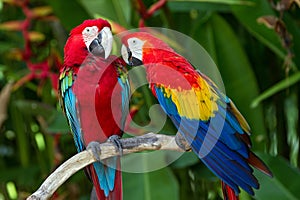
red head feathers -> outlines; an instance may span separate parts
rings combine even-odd
[[[97,56],[106,57],[110,54],[111,48],[111,43],[112,37],[110,24],[106,20],[100,19],[94,19],[90,20],[86,20],[81,24],[76,27],[70,32],[70,36],[67,41],[64,50],[64,67],[79,67],[90,52]]]

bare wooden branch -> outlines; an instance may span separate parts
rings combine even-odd
[[[38,190],[28,197],[27,200],[42,200],[49,199],[53,194],[68,178],[81,169],[90,164],[97,161],[93,154],[91,150],[86,150],[75,155],[69,159],[57,168],[43,183]],[[174,136],[169,136],[160,134],[148,133],[148,134],[140,136],[129,138],[121,139],[123,150],[122,154],[124,155],[136,152],[147,150],[167,150],[178,151],[182,152],[185,151],[176,144]],[[100,160],[115,156],[120,155],[120,152],[116,150],[114,145],[110,142],[107,142],[100,144],[101,151]]]

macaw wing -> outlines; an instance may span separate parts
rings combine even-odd
[[[115,63],[116,68],[118,75],[118,82],[121,87],[122,107],[121,112],[122,110],[121,125],[121,130],[124,131],[125,127],[126,120],[128,116],[129,112],[130,91],[130,85],[126,68],[123,66],[127,64],[123,62],[122,61],[121,63],[119,58]]]
[[[65,114],[73,136],[75,142],[76,148],[78,152],[83,151],[85,148],[82,138],[81,128],[77,113],[76,106],[76,97],[72,89],[72,86],[74,82],[74,79],[72,70],[68,70],[63,72],[60,76],[59,81],[60,100],[62,107],[62,109]]]
[[[216,87],[211,86],[206,80],[199,75],[199,84],[201,87],[197,88],[193,87],[189,90],[184,90],[177,88],[171,88],[162,84],[154,86],[154,91],[163,109],[169,116],[178,130],[190,144],[193,150],[206,165],[213,172],[234,190],[238,194],[239,192],[238,185],[250,194],[254,194],[252,188],[259,188],[257,179],[252,174],[253,171],[247,162],[249,155],[248,147],[238,135],[243,135],[245,132],[231,110],[229,108],[230,100],[219,92]]]
[[[246,120],[236,107],[234,103],[224,94],[222,93],[211,79],[204,74],[202,73],[198,70],[196,70],[201,77],[218,93],[218,96],[222,99],[220,100],[227,104],[227,109],[231,111],[230,112],[236,119],[240,125],[244,132],[248,133],[246,134],[242,134],[242,137],[240,134],[241,139],[250,147],[252,146],[251,141],[249,136],[250,134],[250,127]]]

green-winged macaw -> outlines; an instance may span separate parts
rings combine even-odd
[[[150,88],[153,94],[157,99],[164,112],[168,115],[178,130],[176,137],[176,143],[183,147],[185,142],[190,146],[192,150],[213,173],[221,179],[223,192],[225,199],[238,199],[239,187],[243,189],[250,194],[254,195],[253,188],[258,189],[259,185],[258,181],[253,174],[253,169],[249,166],[251,165],[268,175],[272,176],[271,172],[265,164],[251,151],[250,130],[249,125],[231,100],[217,88],[216,84],[202,73],[198,71],[182,56],[177,53],[163,41],[146,32],[137,32],[123,35],[121,53],[123,58],[126,63],[132,66],[144,65]]]
[[[122,66],[124,62],[116,57],[110,55],[113,40],[110,25],[106,20],[98,19],[86,20],[81,24],[71,30],[69,37],[64,48],[64,64],[60,70],[59,87],[60,99],[61,105],[71,130],[78,153],[90,147],[97,154],[97,143],[105,142],[108,139],[115,144],[119,145],[118,138],[122,136],[126,115],[126,107],[129,97],[129,85],[126,76],[126,72]],[[85,171],[92,180],[95,188],[98,199],[112,199],[117,200],[122,199],[122,183],[120,167],[120,159],[116,157],[100,162],[96,162],[88,166]]]

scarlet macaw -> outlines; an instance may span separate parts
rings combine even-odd
[[[81,24],[71,30],[69,37],[64,48],[64,66],[60,69],[59,88],[61,104],[71,130],[78,153],[90,147],[94,153],[98,152],[96,142],[104,142],[108,139],[115,144],[119,146],[118,138],[122,136],[126,112],[125,106],[129,98],[129,84],[125,77],[126,73],[123,69],[121,59],[116,59],[116,57],[110,56],[112,45],[112,40],[111,25],[106,21],[98,18],[94,20],[86,20]],[[122,199],[122,183],[119,158],[113,158],[100,162],[96,162],[87,167],[85,171],[92,180],[95,188],[98,199]]]
[[[121,53],[125,62],[132,66],[144,65],[150,88],[156,98],[164,111],[170,118],[178,130],[176,137],[177,144],[183,147],[185,142],[190,146],[192,150],[213,173],[221,179],[223,192],[225,199],[238,199],[239,187],[243,189],[250,194],[254,195],[253,188],[258,189],[259,185],[258,181],[253,174],[253,169],[249,166],[251,165],[268,175],[272,176],[271,172],[265,164],[251,151],[250,130],[249,125],[231,100],[217,88],[213,81],[199,71],[195,70],[191,64],[182,56],[177,53],[163,41],[146,32],[137,32],[123,35]]]

